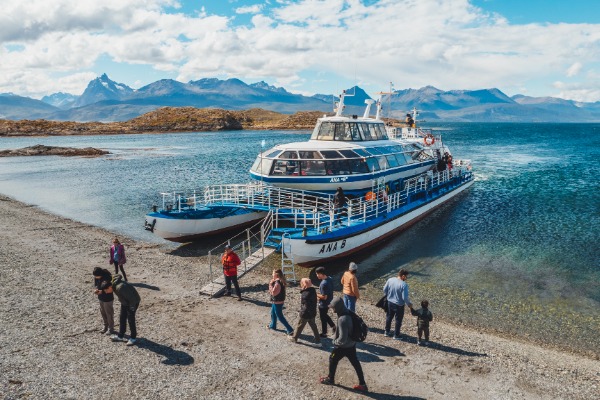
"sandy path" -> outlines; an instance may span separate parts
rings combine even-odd
[[[340,387],[326,387],[317,383],[318,376],[326,374],[331,340],[325,339],[325,350],[288,342],[282,332],[269,332],[264,327],[269,318],[268,298],[265,292],[269,264],[241,280],[245,301],[240,303],[233,298],[209,299],[197,293],[207,278],[206,258],[178,256],[159,246],[123,239],[128,255],[126,269],[131,281],[137,284],[142,300],[138,315],[139,345],[129,348],[100,334],[101,321],[96,298],[92,293],[91,272],[95,266],[108,267],[107,250],[112,234],[104,230],[55,216],[0,195],[0,263],[2,270],[0,285],[0,390],[4,398],[150,398],[154,399],[243,398],[345,399],[349,398],[504,399],[596,399],[600,390],[600,361],[435,322],[432,333],[437,346],[429,348],[415,346],[414,336],[407,341],[396,341],[382,336],[383,312],[369,305],[361,304],[359,310],[373,329],[366,341],[358,346],[370,393],[362,395],[347,388],[357,382],[349,363],[342,360],[337,377]],[[297,288],[292,288],[285,313],[292,322],[299,303]],[[410,316],[405,324],[414,325]]]

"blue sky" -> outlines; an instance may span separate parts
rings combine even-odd
[[[210,77],[225,79],[234,77],[250,83],[262,80],[296,93],[311,95],[317,93],[334,94],[358,84],[370,94],[388,89],[391,81],[395,89],[416,88],[431,85],[443,90],[498,88],[508,95],[551,96],[580,101],[600,101],[600,13],[597,0],[268,0],[264,1],[236,0],[32,0],[25,2],[0,0],[0,93],[7,92],[38,98],[59,91],[81,94],[90,80],[105,72],[114,80],[136,88],[166,77],[184,82]]]

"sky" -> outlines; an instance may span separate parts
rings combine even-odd
[[[173,79],[183,82],[205,78],[237,78],[247,83],[262,81],[302,95],[337,94],[357,84],[371,95],[381,91],[408,89],[430,85],[442,90],[465,90],[497,88],[510,96],[518,94],[536,97],[549,96],[584,102],[600,101],[600,0],[196,0],[0,0],[0,92],[37,98],[60,91],[80,95],[91,80],[105,73],[113,80],[136,89],[160,79]]]

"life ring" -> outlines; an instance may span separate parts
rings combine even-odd
[[[366,201],[370,201],[374,199],[374,193],[370,191],[366,193],[365,198]]]
[[[424,136],[424,143],[426,146],[430,146],[434,144],[435,142],[435,137],[431,134],[429,133]]]

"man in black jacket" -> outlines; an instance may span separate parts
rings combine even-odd
[[[125,281],[121,275],[114,275],[112,281],[113,291],[117,296],[121,304],[119,333],[111,337],[112,341],[126,341],[124,335],[128,321],[130,328],[130,338],[127,342],[128,346],[135,345],[137,338],[136,321],[135,316],[141,300],[137,290],[132,285]]]
[[[320,337],[315,320],[317,313],[317,296],[315,288],[312,286],[312,282],[307,278],[302,278],[300,282],[301,290],[301,309],[299,315],[299,317],[295,331],[290,338],[291,341],[296,342],[303,330],[306,324],[308,323],[312,330],[314,335],[314,342],[317,347],[321,347]]]

